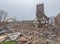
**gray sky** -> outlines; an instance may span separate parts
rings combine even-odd
[[[44,3],[45,8],[44,6],[45,9],[45,13],[48,17],[51,16],[56,16],[60,11],[60,0],[0,0],[0,9],[5,11],[9,14],[8,18],[13,17],[15,17],[19,20],[30,20],[35,18],[36,12],[36,4],[40,3]]]

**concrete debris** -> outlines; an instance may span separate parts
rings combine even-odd
[[[33,27],[30,31],[30,29],[28,30],[29,29],[23,30],[25,29],[20,29],[20,31],[18,33],[17,31],[15,32],[5,34],[7,35],[7,39],[8,37],[11,41],[15,41],[15,39],[18,44],[20,43],[25,44],[55,44],[53,43],[57,44],[55,43],[59,44],[60,43],[59,40],[60,42],[59,38],[60,40],[60,35],[59,34],[55,34],[54,31],[50,30],[51,29],[40,28],[40,32],[39,30],[38,32],[39,28],[38,30],[36,28],[34,31]],[[1,39],[4,40],[6,39]],[[33,30],[32,31],[32,29],[33,29]],[[1,37],[1,36],[0,35],[0,37]],[[57,40],[57,38],[58,38],[58,39]],[[57,41],[58,41],[58,42],[57,43]]]
[[[14,33],[7,34],[9,38],[13,41],[17,39],[19,37],[17,36],[21,36],[19,35],[23,33],[17,32],[16,32]]]
[[[11,32],[11,28],[7,26],[5,26],[1,29],[0,30],[0,34],[8,33]]]
[[[0,36],[0,42],[2,42],[7,39],[7,35],[3,35],[5,36]]]
[[[33,27],[29,25],[29,26],[26,26],[26,23],[25,26],[17,25],[17,24],[15,25],[12,23],[12,25],[7,26],[7,28],[4,28],[0,30],[0,33],[3,32],[4,35],[6,29],[6,31],[9,30],[9,32],[6,33],[7,36],[7,40],[9,38],[11,41],[16,41],[17,42],[17,44],[56,44],[56,43],[59,44],[60,43],[60,40],[59,39],[60,39],[60,29],[59,29],[55,27],[54,28],[50,27],[48,29],[47,28],[36,28],[36,27]],[[5,39],[2,39],[2,40],[5,40]],[[11,33],[10,31],[12,31]],[[12,26],[10,27],[10,26]],[[4,31],[3,31],[4,30]],[[10,33],[9,32],[10,32]],[[1,34],[2,35],[2,34]],[[59,37],[58,37],[59,36]]]
[[[21,34],[17,41],[20,42],[26,42],[27,40],[26,36],[22,35]]]

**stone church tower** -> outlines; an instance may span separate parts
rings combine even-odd
[[[36,7],[36,16],[39,17],[39,15],[37,14],[41,13],[39,14],[44,14],[44,4],[42,3],[43,4],[38,4]]]
[[[41,25],[44,25],[48,23],[49,22],[49,18],[45,15],[44,10],[44,3],[40,4],[39,3],[36,7],[36,16],[39,28],[40,27],[44,27]]]

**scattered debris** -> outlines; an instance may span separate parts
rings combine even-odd
[[[3,35],[5,36],[0,36],[0,43],[7,39],[7,35]]]
[[[7,34],[9,38],[13,41],[17,39],[20,35],[21,34],[23,33],[17,32],[16,32],[14,33]]]

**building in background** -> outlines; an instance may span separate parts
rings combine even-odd
[[[56,25],[60,25],[60,13],[55,17],[55,21]]]
[[[49,18],[49,24],[51,25],[55,25],[55,16],[53,16]]]

